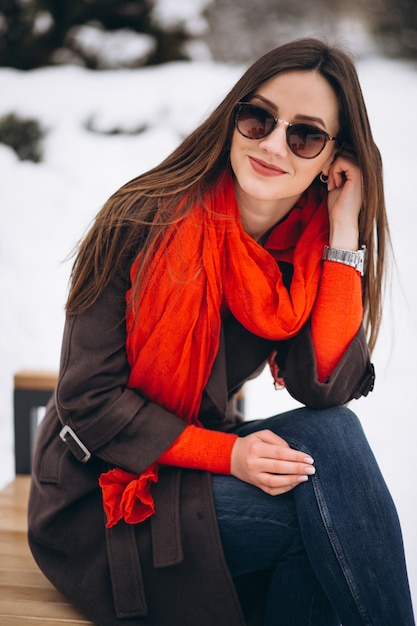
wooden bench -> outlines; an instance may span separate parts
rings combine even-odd
[[[57,376],[56,372],[44,371],[20,371],[14,376],[14,422],[16,479],[0,492],[0,626],[12,625],[31,626],[94,625],[84,617],[55,589],[38,568],[31,554],[27,541],[27,505],[30,483],[33,447],[39,420],[39,409],[45,407],[55,388]],[[239,397],[240,409],[243,409],[243,394]]]
[[[93,623],[80,614],[51,584],[38,568],[30,552],[27,541],[27,503],[30,484],[30,473],[33,444],[38,421],[38,408],[45,406],[53,391],[56,381],[56,372],[46,372],[25,371],[15,374],[14,407],[16,462],[16,479],[0,492],[0,626],[16,625],[31,626],[93,625]]]

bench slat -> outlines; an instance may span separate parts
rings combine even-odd
[[[0,588],[8,585],[17,586],[41,587],[50,584],[39,569],[21,569],[17,567],[13,568],[9,568],[4,564],[2,558],[2,562],[0,570]]]
[[[49,583],[49,588],[45,587],[33,586],[15,585],[9,584],[0,584],[0,624],[4,624],[3,616],[7,616],[17,618],[37,618],[45,620],[53,620],[65,623],[69,620],[82,624],[94,624],[80,614],[78,610],[73,606],[54,588]]]
[[[0,567],[4,569],[6,561],[11,558],[20,559],[20,563],[28,562],[28,566],[32,561],[34,565],[36,565],[26,539],[18,540],[11,534],[0,531],[0,546],[1,562]]]
[[[31,618],[36,617],[45,620],[56,620],[65,623],[68,619],[83,624],[93,624],[85,618],[70,604],[57,602],[50,598],[31,598],[18,593],[12,588],[2,588],[2,597],[5,593],[9,594],[7,598],[0,597],[0,623],[4,624],[2,616],[8,616],[18,618]],[[39,590],[34,587],[32,593],[35,597]]]
[[[27,540],[27,503],[30,485],[30,476],[17,476],[15,480],[0,492],[0,624],[5,626],[10,625],[30,626],[51,625],[92,625],[94,622],[89,621],[58,592],[38,568],[30,551]]]
[[[14,481],[5,487],[0,493],[0,541],[6,539],[13,543],[15,542],[26,541],[27,523],[27,506],[30,484],[30,476],[17,476]],[[2,533],[8,533],[7,536]]]
[[[14,377],[14,388],[17,389],[30,390],[53,391],[55,388],[57,380],[57,371],[51,371],[27,370],[23,370],[16,373]]]

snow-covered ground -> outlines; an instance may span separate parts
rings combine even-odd
[[[19,161],[12,150],[0,144],[0,287],[1,299],[0,316],[1,342],[0,365],[0,487],[13,477],[12,392],[13,372],[22,368],[56,369],[58,362],[64,315],[63,310],[71,262],[65,259],[101,205],[118,186],[161,160],[206,114],[229,89],[241,73],[241,68],[206,62],[171,64],[150,69],[92,72],[76,67],[51,68],[28,72],[0,69],[0,116],[13,112],[21,116],[38,118],[47,130],[44,161],[39,164]],[[403,528],[413,596],[417,603],[417,490],[414,465],[417,434],[417,411],[412,393],[415,383],[414,360],[417,349],[417,304],[415,238],[417,219],[413,189],[417,158],[417,126],[414,119],[417,106],[417,69],[411,65],[370,57],[359,62],[358,68],[374,132],[384,159],[387,197],[396,261],[390,292],[386,302],[383,330],[374,358],[377,370],[376,389],[369,397],[353,403],[352,407],[360,416],[397,505]],[[247,417],[264,416],[284,410],[294,404],[286,392],[274,392],[269,374],[265,373],[247,389]],[[140,128],[145,128],[142,133],[126,134]],[[117,129],[127,133],[109,134]]]

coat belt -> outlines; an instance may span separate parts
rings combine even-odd
[[[106,530],[106,536],[107,550],[116,616],[121,619],[131,617],[139,617],[147,615],[147,605],[144,590],[142,571],[136,541],[134,526],[121,521],[115,526]]]
[[[155,568],[161,568],[179,564],[183,561],[183,550],[180,520],[180,495],[181,469],[171,467],[169,468],[161,468],[159,481],[154,491],[155,503],[155,512],[151,519],[151,528],[153,559],[153,564]]]
[[[148,612],[135,530],[135,525],[127,524],[123,520],[111,528],[106,530],[107,549],[116,616],[120,619],[131,617],[145,617]],[[162,468],[160,474],[160,480],[154,487],[155,506],[156,512],[151,518],[150,523],[152,543],[153,564],[155,568],[162,568],[178,564],[183,561],[183,549],[180,525],[180,493],[181,471],[177,468]]]

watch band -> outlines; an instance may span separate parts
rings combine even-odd
[[[336,262],[344,264],[354,268],[363,276],[365,271],[366,255],[366,246],[362,245],[360,250],[352,251],[329,247],[330,246],[325,246],[323,252],[322,259]]]

